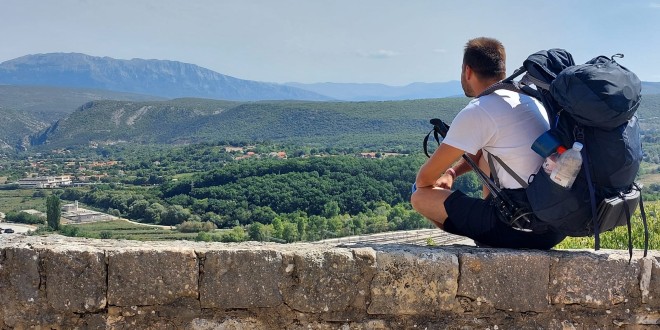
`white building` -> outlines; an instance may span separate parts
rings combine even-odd
[[[19,179],[18,183],[21,188],[53,188],[72,185],[72,181],[71,177],[67,175],[68,176],[55,176],[39,177]]]
[[[61,215],[64,222],[69,223],[87,223],[91,222],[102,221],[115,220],[116,217],[104,213],[86,209],[79,207],[77,200],[73,203],[61,205],[62,214]]]

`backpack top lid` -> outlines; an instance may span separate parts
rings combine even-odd
[[[569,67],[562,71],[551,84],[550,91],[552,96],[562,108],[568,112],[579,124],[609,129],[617,127],[631,119],[639,106],[641,99],[641,82],[635,74],[612,59],[603,56],[599,56],[584,64]]]
[[[567,51],[563,49],[551,49],[539,51],[531,55],[523,62],[523,66],[530,75],[540,81],[549,85],[557,76],[561,72],[568,67],[575,65],[572,55]]]

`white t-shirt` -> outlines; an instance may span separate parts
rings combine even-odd
[[[443,143],[447,144],[474,155],[481,149],[498,157],[525,181],[529,176],[537,172],[544,159],[530,148],[532,143],[543,133],[549,129],[548,117],[542,104],[530,96],[506,90],[498,90],[494,93],[473,99],[454,119]],[[502,188],[521,188],[520,184],[512,177],[495,160],[495,168]]]

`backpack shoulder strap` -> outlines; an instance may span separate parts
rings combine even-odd
[[[528,188],[528,183],[525,181],[518,175],[503,161],[499,157],[492,154],[488,151],[488,161],[491,173],[497,185],[501,187],[500,183],[495,170],[494,165],[493,159],[499,163],[505,170],[508,173],[524,188]]]

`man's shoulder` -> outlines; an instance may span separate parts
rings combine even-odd
[[[476,104],[485,107],[496,107],[500,106],[509,107],[515,107],[521,104],[532,105],[540,109],[544,109],[541,102],[535,98],[527,94],[504,89],[501,89],[487,95],[482,96],[476,99]]]

